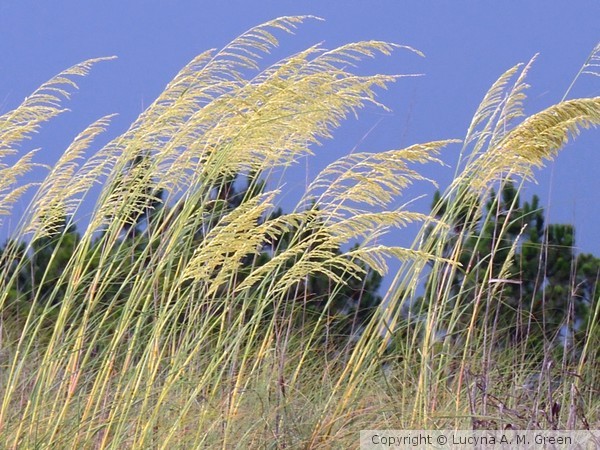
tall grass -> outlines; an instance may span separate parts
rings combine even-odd
[[[532,349],[524,345],[505,348],[495,345],[494,305],[502,300],[502,282],[512,274],[482,264],[463,268],[457,263],[462,241],[456,235],[473,231],[469,225],[454,227],[467,206],[470,223],[483,218],[483,198],[508,180],[525,180],[581,129],[600,123],[600,97],[564,101],[523,120],[524,78],[530,65],[513,67],[490,88],[468,129],[454,181],[442,196],[448,207],[429,216],[392,206],[410,183],[428,181],[413,167],[438,161],[439,150],[455,141],[434,142],[377,153],[353,153],[328,166],[310,185],[294,211],[278,216],[272,214],[284,185],[250,191],[240,206],[225,213],[214,193],[231,175],[246,174],[253,186],[309,155],[348,116],[367,104],[379,105],[374,92],[398,78],[386,75],[358,76],[349,71],[363,58],[413,49],[376,41],[348,44],[329,51],[316,45],[261,70],[260,57],[277,45],[276,32],[290,32],[307,17],[284,17],[249,30],[220,51],[203,53],[185,66],[153,104],[127,130],[87,160],[84,153],[111,120],[105,116],[80,133],[38,187],[14,238],[2,253],[0,439],[7,448],[355,448],[359,429],[495,426],[579,427],[599,422],[597,343],[599,307],[596,301],[582,352],[559,368],[559,387],[544,382],[554,375],[548,347]],[[328,276],[334,288],[348,276],[362,277],[365,264],[385,274],[388,258],[399,258],[403,263],[380,308],[357,339],[348,339],[345,347],[327,345],[328,314],[306,321],[302,282],[315,273]],[[18,144],[59,113],[77,78],[102,60],[90,60],[69,69],[42,86],[20,106],[0,117],[0,149],[3,157],[15,153]],[[48,293],[35,288],[25,297],[14,293],[33,243],[47,237],[64,241],[80,207],[96,184],[102,185],[90,220],[59,275],[53,279]],[[1,213],[6,215],[28,186],[17,187],[18,178],[33,167],[33,153],[2,169]],[[420,221],[422,229],[411,248],[384,246],[380,239],[389,229]],[[473,291],[452,296],[452,277],[458,271],[480,271],[485,281]],[[257,263],[263,246],[285,237],[290,241],[265,263]],[[124,238],[140,217],[151,213],[153,218],[134,240]],[[419,310],[414,296],[429,270],[432,275]],[[336,249],[357,240],[362,245],[339,255]],[[537,375],[536,388],[522,388]]]

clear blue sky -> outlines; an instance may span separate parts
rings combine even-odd
[[[175,73],[195,55],[209,48],[221,47],[250,27],[280,15],[313,14],[326,20],[303,25],[294,36],[282,38],[281,53],[289,53],[321,41],[329,48],[351,41],[367,39],[385,40],[412,46],[426,53],[425,59],[403,52],[364,63],[359,70],[388,73],[423,73],[424,77],[401,79],[379,98],[394,110],[390,114],[368,108],[356,122],[353,118],[336,133],[336,140],[321,148],[308,168],[310,175],[325,164],[355,148],[364,151],[377,151],[438,139],[463,137],[472,115],[485,91],[504,70],[541,53],[531,73],[527,112],[534,113],[560,100],[572,79],[600,37],[600,1],[438,1],[198,1],[94,1],[60,0],[45,3],[29,0],[0,0],[0,113],[14,107],[45,80],[73,64],[92,57],[115,55],[120,59],[97,66],[68,105],[73,111],[47,125],[38,138],[23,150],[43,145],[42,161],[52,163],[73,137],[88,124],[106,113],[119,113],[108,136],[121,132],[153,100]],[[600,186],[600,130],[591,130],[565,149],[556,162],[537,174],[539,185],[528,186],[524,199],[538,193],[553,222],[568,222],[577,224],[577,241],[582,250],[600,255],[598,193]],[[589,76],[580,80],[570,96],[600,96],[600,78]],[[437,168],[427,173],[443,184],[449,180],[454,168]],[[290,188],[304,183],[306,166],[301,168],[287,180]],[[456,158],[458,147],[450,148],[444,158],[450,165]],[[417,203],[417,207],[426,210],[430,199]],[[432,191],[425,188],[409,193],[415,195]],[[408,243],[401,235],[398,241]]]

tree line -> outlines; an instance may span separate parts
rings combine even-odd
[[[484,266],[493,268],[492,273],[508,273],[505,278],[491,281],[502,284],[494,311],[486,320],[493,320],[500,340],[507,344],[528,340],[581,345],[586,321],[592,320],[593,307],[600,294],[597,283],[600,272],[600,259],[591,254],[575,252],[575,226],[567,224],[545,224],[544,213],[537,196],[522,204],[516,186],[507,182],[499,193],[492,192],[481,218],[468,217],[469,209],[453,223],[456,239],[463,239],[459,259],[461,266],[452,279],[452,294],[457,300],[465,303],[463,321],[469,321],[469,303],[478,293],[478,288],[484,284]],[[8,240],[1,249],[0,261],[4,278],[11,278],[10,289],[3,315],[12,317],[17,323],[24,320],[30,312],[33,298],[38,298],[36,308],[46,308],[49,302],[58,309],[61,297],[60,276],[81,238],[72,219],[66,216],[52,231],[30,242]],[[347,343],[349,338],[358,336],[382,300],[378,292],[382,279],[381,274],[364,265],[364,275],[359,278],[336,273],[344,282],[341,286],[324,274],[312,274],[288,292],[288,302],[303,310],[301,321],[325,320],[334,342]],[[141,155],[131,161],[127,170],[138,175],[127,182],[146,184],[129,220],[124,222],[118,243],[111,250],[120,262],[121,277],[113,275],[109,288],[103,293],[109,304],[117,297],[127,297],[131,264],[138,263],[143,249],[156,244],[149,241],[147,230],[152,227],[167,226],[163,222],[178,212],[165,205],[162,191],[140,177],[140,170],[149,163],[149,156]],[[223,176],[210,191],[210,215],[194,232],[194,242],[199,245],[216,224],[241,205],[264,192],[264,182],[257,173]],[[292,230],[281,235],[277,241],[264,244],[259,254],[244,256],[242,267],[248,269],[265,264],[290,245],[290,240],[299,230]],[[90,274],[98,268],[94,258],[98,250],[92,243],[85,270]],[[434,196],[432,207],[441,215],[444,209],[438,191]],[[423,298],[432,298],[429,293],[415,302],[413,308],[428,308]],[[270,218],[281,216],[285,212],[281,208],[270,213]],[[115,182],[115,187],[124,188],[123,176]],[[248,274],[242,269],[236,281],[240,281]]]

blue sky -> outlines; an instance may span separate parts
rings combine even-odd
[[[560,100],[573,78],[600,37],[600,1],[505,1],[501,2],[449,1],[210,1],[90,1],[60,0],[49,2],[26,0],[0,0],[0,113],[12,108],[44,81],[73,64],[92,57],[116,55],[119,59],[99,65],[80,85],[81,89],[68,105],[72,112],[49,123],[35,140],[22,148],[44,147],[39,159],[51,164],[79,131],[102,114],[119,113],[106,139],[122,131],[153,100],[176,72],[197,54],[210,48],[219,48],[250,27],[281,15],[311,14],[325,18],[324,22],[308,22],[293,36],[282,37],[280,56],[319,42],[329,48],[351,41],[370,39],[386,40],[415,47],[426,54],[424,59],[404,51],[363,63],[359,70],[371,73],[423,73],[422,77],[401,79],[378,97],[394,111],[390,114],[368,107],[357,120],[351,119],[335,133],[335,140],[316,150],[318,156],[291,174],[287,182],[292,191],[303,185],[307,174],[312,177],[320,167],[351,150],[378,151],[432,140],[463,137],[472,115],[487,89],[503,71],[520,62],[527,62],[535,53],[541,53],[531,72],[526,112],[534,113]],[[524,200],[536,192],[549,212],[550,221],[576,223],[578,244],[582,250],[600,255],[600,241],[597,237],[600,154],[600,130],[587,131],[575,143],[569,144],[555,162],[536,174],[540,184],[527,186]],[[579,80],[570,97],[600,95],[600,78],[588,76]],[[427,174],[444,184],[450,180],[454,167],[428,169]],[[443,159],[452,165],[458,153],[458,146],[447,149]],[[429,187],[420,187],[408,193],[409,197],[432,192]],[[429,198],[414,205],[426,212]],[[411,240],[400,234],[397,240],[404,245]]]

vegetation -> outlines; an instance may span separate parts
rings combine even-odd
[[[544,226],[536,199],[519,207],[518,189],[576,133],[600,122],[600,98],[568,99],[523,120],[524,80],[531,63],[510,68],[487,92],[466,134],[454,181],[437,197],[430,216],[392,206],[409,184],[427,181],[414,167],[437,162],[440,150],[458,141],[438,141],[375,153],[352,153],[331,164],[311,182],[298,205],[289,213],[275,207],[284,185],[274,185],[274,176],[312,152],[346,116],[368,103],[378,105],[374,92],[397,79],[390,75],[356,75],[349,70],[362,59],[409,48],[375,41],[348,44],[329,51],[317,45],[261,70],[258,58],[278,44],[274,33],[291,31],[307,17],[284,17],[251,29],[220,51],[201,54],[184,67],[152,105],[126,131],[86,159],[86,151],[111,120],[102,117],[77,136],[39,186],[14,235],[5,243],[0,258],[0,439],[7,448],[344,448],[356,446],[359,429],[468,427],[587,428],[600,423],[598,346],[599,342],[598,261],[591,256],[573,254],[573,230],[567,226]],[[73,67],[43,85],[14,110],[0,116],[0,157],[17,154],[17,145],[59,113],[77,79],[103,60],[90,60]],[[0,167],[0,211],[4,216],[28,187],[16,183],[35,164],[33,152]],[[390,229],[421,222],[421,229],[412,248],[385,246],[380,240]],[[382,300],[376,293],[390,257],[403,264]],[[88,223],[76,222],[77,212],[96,184],[103,186]],[[565,324],[577,351],[556,352]],[[593,70],[600,54],[599,45],[581,71]],[[425,294],[415,301],[422,279],[427,278]]]
[[[488,266],[492,273],[499,274],[504,271],[506,279],[494,279],[493,283],[502,284],[502,291],[495,309],[496,344],[507,345],[527,339],[542,344],[546,342],[570,352],[577,348],[573,340],[578,331],[587,329],[585,324],[592,319],[592,307],[600,294],[595,287],[600,268],[600,260],[590,254],[575,254],[575,234],[573,225],[551,224],[544,226],[544,213],[537,196],[533,196],[531,203],[527,202],[521,207],[517,188],[509,182],[502,186],[502,192],[498,195],[492,190],[485,207],[484,216],[477,222],[470,218],[470,230],[465,232],[468,210],[454,223],[455,240],[445,243],[450,250],[456,246],[455,239],[463,239],[459,259],[461,267],[454,275],[450,294],[457,300],[472,304],[486,275],[483,268]],[[446,205],[440,203],[440,195],[438,191],[434,197],[433,209],[440,215],[445,211]]]

